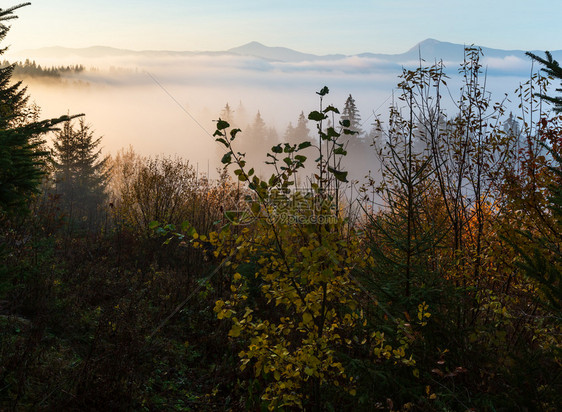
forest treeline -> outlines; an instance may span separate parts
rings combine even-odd
[[[0,408],[8,410],[266,410],[363,411],[534,410],[556,411],[561,403],[562,237],[562,122],[560,99],[549,94],[549,82],[562,80],[560,66],[549,56],[532,56],[543,68],[519,88],[520,114],[509,113],[486,92],[480,49],[468,47],[460,72],[465,84],[456,94],[449,91],[442,63],[403,72],[398,81],[399,92],[386,120],[377,119],[367,134],[351,95],[341,109],[324,103],[329,87],[317,91],[318,110],[303,114],[280,137],[266,126],[259,112],[249,127],[240,126],[228,103],[218,116],[215,136],[223,166],[218,179],[211,180],[184,158],[139,156],[132,147],[108,157],[100,151],[101,139],[82,114],[40,121],[38,109],[29,103],[23,83],[13,81],[15,65],[0,67]],[[360,157],[375,162],[380,171],[361,185],[354,183],[353,167]],[[9,32],[5,23],[21,5],[0,10],[0,40]],[[454,112],[443,110],[443,96],[455,95]]]
[[[307,141],[313,142],[318,139],[316,130],[312,127],[306,114],[302,111],[295,120],[288,123],[284,130],[280,132],[274,127],[267,124],[264,120],[259,110],[251,117],[241,101],[235,109],[227,102],[218,115],[223,120],[228,122],[233,129],[243,129],[243,137],[236,143],[236,150],[245,154],[246,160],[256,167],[257,173],[269,173],[270,169],[266,166],[264,157],[271,147],[280,143],[298,144]],[[352,138],[346,139],[345,149],[348,154],[342,161],[346,170],[357,179],[363,182],[368,173],[376,174],[380,168],[379,160],[372,146],[375,141],[378,145],[382,140],[382,133],[377,123],[362,121],[360,112],[351,93],[342,105],[341,119],[346,119],[350,121],[349,131],[353,131]],[[216,155],[220,159],[224,153],[224,148],[217,146]],[[313,162],[309,162],[307,172],[312,173],[316,167]]]
[[[59,79],[65,76],[82,73],[86,70],[84,66],[80,65],[75,65],[43,67],[35,62],[27,59],[24,62],[18,61],[11,63],[5,59],[0,63],[0,67],[5,68],[13,65],[13,70],[12,75],[16,78],[28,77],[45,78],[54,78]]]

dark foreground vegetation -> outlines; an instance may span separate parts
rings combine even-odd
[[[266,156],[272,175],[262,178],[236,147],[245,135],[219,119],[215,136],[224,153],[225,170],[217,181],[210,181],[182,159],[139,157],[132,149],[106,159],[99,152],[100,141],[82,117],[39,121],[20,84],[10,82],[14,66],[0,68],[0,410],[336,410],[490,410],[557,410],[562,402],[561,352],[562,270],[562,118],[542,103],[546,98],[560,110],[559,100],[547,96],[548,79],[537,75],[520,88],[520,126],[487,96],[481,77],[478,49],[466,49],[466,61],[460,69],[465,81],[451,116],[440,107],[447,81],[441,64],[402,73],[401,94],[386,123],[376,122],[379,133],[372,146],[382,165],[381,177],[348,195],[350,177],[342,166],[357,133],[348,112],[341,117],[336,107],[322,105],[328,89],[319,90],[320,108],[307,116],[319,134],[315,139],[274,145]],[[8,31],[5,23],[17,8],[0,10],[0,41]],[[558,64],[537,58],[558,81],[562,76]],[[45,133],[52,133],[56,142],[51,150],[44,146]]]

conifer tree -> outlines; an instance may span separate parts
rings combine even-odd
[[[562,322],[562,254],[561,250],[562,238],[562,155],[561,145],[556,142],[560,140],[559,131],[553,132],[549,130],[550,121],[543,119],[541,122],[542,134],[546,136],[552,136],[553,140],[547,143],[543,143],[544,148],[548,151],[553,160],[552,164],[543,165],[542,174],[550,174],[550,182],[544,189],[546,194],[548,213],[543,213],[539,218],[535,218],[533,224],[533,231],[519,231],[525,243],[530,244],[532,248],[531,252],[525,251],[515,243],[521,257],[520,266],[525,272],[528,277],[533,279],[539,284],[542,302],[551,310],[557,322]],[[544,65],[543,70],[549,75],[562,81],[562,69],[557,61],[553,59],[551,54],[547,51],[545,60],[531,53],[527,53],[528,56]],[[537,95],[555,104],[554,111],[562,114],[562,96],[547,96],[543,94]],[[557,92],[562,93],[562,88],[556,88]]]
[[[220,118],[228,122],[229,124],[234,125],[234,111],[228,103],[227,102],[225,106],[222,110],[220,114]]]
[[[106,169],[107,158],[101,158],[101,150],[98,148],[101,142],[101,138],[95,138],[90,126],[81,118],[76,129],[71,121],[66,121],[62,129],[56,133],[56,139],[54,143],[54,160],[56,189],[57,193],[62,195],[62,200],[67,212],[72,214],[76,217],[95,216],[96,209],[107,199],[105,190],[108,177],[108,173]],[[76,216],[77,211],[80,215]]]
[[[562,81],[562,69],[557,61],[553,59],[552,55],[549,51],[545,51],[546,58],[542,58],[530,52],[525,53],[534,60],[546,66],[541,69],[545,72],[550,76]],[[554,111],[558,113],[562,112],[562,97],[558,96],[549,96],[542,94],[537,95],[554,104]],[[562,88],[557,88],[556,91],[558,92],[562,92]]]
[[[295,128],[292,123],[293,122],[289,122],[286,129],[285,128],[285,132],[283,136],[283,141],[286,142],[291,142],[293,138],[294,134]]]
[[[294,135],[298,143],[310,140],[310,130],[308,127],[308,121],[302,110],[299,116],[297,123],[294,130]]]
[[[273,126],[269,126],[267,129],[265,137],[265,141],[268,146],[269,147],[270,147],[278,142],[279,138],[277,131]]]
[[[253,158],[253,154],[260,154],[272,146],[272,142],[268,128],[261,115],[259,109],[254,117],[254,121],[247,127],[247,131],[245,139],[241,141],[242,145],[241,146],[243,150],[250,153],[251,160],[258,160]]]
[[[358,109],[357,109],[355,101],[351,94],[350,94],[346,100],[343,111],[341,116],[342,120],[349,120],[350,124],[349,129],[356,132],[356,136],[362,136],[363,132],[361,125],[361,117]]]
[[[28,97],[26,93],[26,88],[22,86],[21,82],[11,83],[14,66],[13,64],[0,68],[0,214],[8,214],[26,211],[25,205],[30,195],[38,191],[38,187],[45,173],[44,169],[46,152],[40,150],[42,142],[40,136],[50,130],[56,124],[69,119],[68,115],[57,119],[38,121],[31,120],[27,117]],[[0,42],[6,37],[10,27],[5,24],[6,21],[17,18],[14,11],[31,3],[23,3],[6,9],[0,9]],[[0,48],[0,54],[5,52],[7,48]]]
[[[255,117],[253,122],[249,129],[252,134],[252,137],[256,139],[263,139],[266,134],[267,128],[259,110],[258,111]]]
[[[305,141],[310,141],[310,130],[308,127],[308,121],[303,112],[301,111],[295,127],[292,123],[288,125],[284,135],[284,141],[288,143],[295,144],[299,144]]]
[[[545,188],[547,194],[549,214],[541,220],[537,218],[534,224],[534,233],[530,231],[519,231],[523,240],[522,244],[531,244],[532,252],[526,252],[514,242],[513,243],[520,254],[521,258],[519,265],[525,272],[528,277],[535,280],[538,284],[540,289],[540,298],[543,302],[552,312],[557,322],[562,323],[562,253],[561,249],[562,241],[562,183],[562,157],[555,151],[549,148],[550,154],[554,157],[555,165],[547,167],[552,175],[552,182]]]

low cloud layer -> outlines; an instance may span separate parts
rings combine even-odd
[[[419,66],[419,61],[398,62],[371,56],[359,56],[291,62],[269,61],[255,57],[224,54],[167,55],[161,53],[155,56],[147,54],[90,58],[71,56],[56,58],[35,58],[41,65],[81,64],[89,68],[97,67],[63,83],[56,82],[46,83],[31,79],[27,81],[31,96],[42,108],[45,117],[69,113],[86,113],[88,121],[103,139],[106,151],[114,152],[131,144],[141,154],[176,154],[203,165],[217,166],[218,149],[210,135],[214,130],[213,120],[217,118],[227,102],[243,118],[241,126],[251,123],[259,109],[265,122],[282,136],[289,122],[295,123],[301,111],[306,113],[317,108],[318,102],[315,92],[326,84],[331,91],[324,102],[342,108],[348,94],[353,94],[368,131],[376,113],[383,115],[394,97],[396,102],[396,86],[404,65],[411,68]],[[531,62],[515,56],[500,57],[484,57],[482,62],[491,77],[488,82],[488,89],[499,100],[529,78]],[[446,71],[451,78],[448,82],[451,94],[455,95],[460,85],[458,62],[448,61]]]

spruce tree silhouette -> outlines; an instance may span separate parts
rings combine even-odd
[[[44,166],[48,153],[41,149],[42,142],[41,137],[44,133],[53,130],[53,126],[71,118],[70,116],[64,116],[54,119],[39,121],[30,121],[27,115],[28,99],[25,88],[20,81],[12,84],[12,76],[15,65],[9,65],[0,69],[0,215],[26,212],[26,204],[29,197],[38,191],[38,187],[45,173]],[[0,9],[0,41],[4,40],[10,28],[6,22],[17,18],[14,11],[31,3],[23,3],[6,9]],[[5,52],[8,48],[0,48],[0,55]]]

